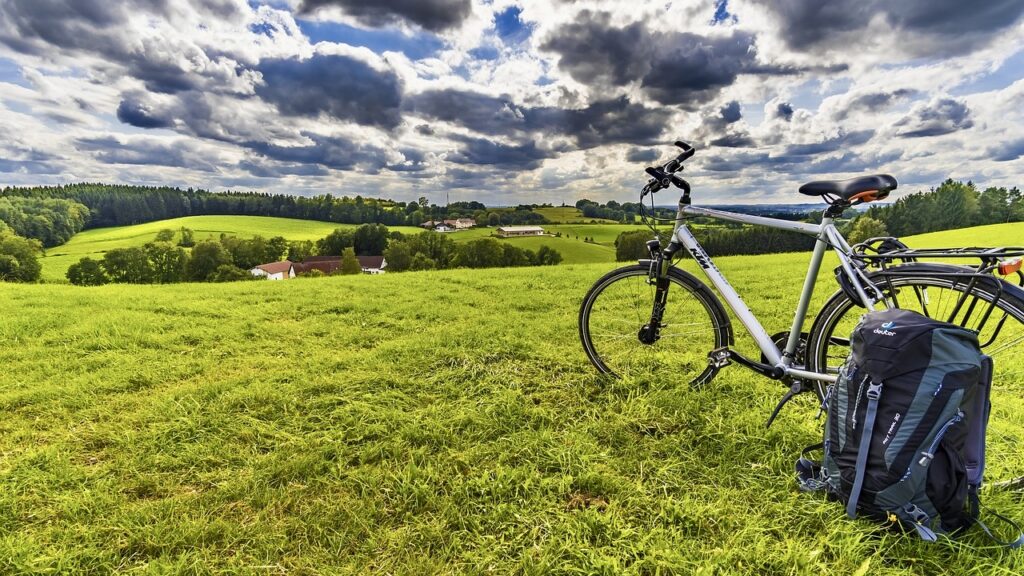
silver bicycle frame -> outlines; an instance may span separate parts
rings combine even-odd
[[[859,268],[851,263],[851,248],[836,228],[831,217],[825,217],[819,225],[742,214],[680,204],[672,240],[687,249],[710,281],[751,336],[770,364],[782,368],[788,376],[830,382],[836,381],[836,376],[806,371],[803,366],[794,366],[793,361],[823,258],[830,245],[838,257],[842,267],[862,302],[867,302],[869,309],[874,309],[883,297]],[[816,240],[785,349],[780,351],[761,324],[699,243],[686,224],[687,215],[710,217],[714,219],[770,227],[814,236]]]

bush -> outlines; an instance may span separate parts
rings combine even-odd
[[[10,233],[0,233],[0,281],[25,282],[36,282],[39,278],[42,266],[39,261],[39,256],[42,251],[41,243],[37,240],[24,238]]]
[[[104,270],[112,282],[119,283],[149,283],[153,281],[154,271],[146,253],[142,248],[133,247],[131,248],[119,248],[108,251],[104,256],[102,263]]]
[[[196,244],[186,267],[186,279],[194,281],[210,281],[219,268],[224,265],[233,265],[231,255],[219,242],[208,240]]]
[[[106,284],[110,282],[100,262],[87,257],[84,257],[77,263],[71,265],[66,274],[67,278],[72,284],[82,286],[96,286]]]
[[[356,256],[355,249],[353,248],[346,248],[343,252],[340,266],[338,269],[338,273],[344,275],[350,275],[362,273],[362,268]]]
[[[217,268],[211,277],[211,281],[216,282],[224,282],[243,281],[254,280],[255,278],[250,272],[237,266],[230,264],[223,264]]]

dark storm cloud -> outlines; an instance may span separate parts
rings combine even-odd
[[[543,159],[554,157],[552,152],[541,149],[532,141],[516,145],[509,145],[481,138],[466,138],[462,140],[464,145],[455,153],[448,156],[449,161],[459,164],[466,164],[492,166],[504,168],[532,170],[539,167]]]
[[[806,50],[818,46],[844,46],[845,40],[854,37],[861,41],[871,41],[864,34],[874,18],[881,18],[901,34],[901,46],[913,52],[917,41],[923,39],[932,41],[929,45],[950,53],[968,51],[999,37],[995,33],[1014,24],[1024,12],[1024,3],[1019,0],[993,0],[981,2],[965,2],[959,0],[836,0],[825,2],[818,0],[761,0],[762,4],[775,15],[780,27],[780,35],[793,49]]]
[[[875,112],[886,108],[901,100],[915,95],[917,91],[909,89],[898,89],[891,92],[872,92],[858,95],[853,98],[841,109],[837,111],[834,115],[837,119],[844,119],[848,117],[851,112],[858,111]]]
[[[320,166],[315,164],[286,164],[262,162],[257,162],[249,160],[244,160],[238,163],[238,167],[259,178],[277,178],[290,175],[307,176],[311,177],[322,176],[329,174],[327,170]]]
[[[754,147],[757,143],[748,134],[742,133],[737,133],[733,134],[728,134],[715,139],[709,143],[713,146],[732,148]]]
[[[385,151],[369,144],[358,144],[346,138],[326,136],[310,133],[303,133],[303,136],[310,140],[311,144],[300,146],[285,146],[267,142],[248,142],[243,145],[267,158],[286,163],[299,164],[317,164],[334,170],[347,171],[358,169],[368,173],[377,173],[385,164]]]
[[[998,145],[989,149],[986,155],[998,162],[1005,162],[1015,160],[1024,156],[1024,137],[1003,145]]]
[[[905,138],[926,137],[946,134],[973,127],[970,110],[964,103],[950,98],[938,98],[927,104],[915,106],[908,115],[896,122],[895,126],[899,127],[898,135]]]
[[[438,32],[459,26],[472,12],[471,0],[302,0],[299,12],[308,13],[324,7],[335,7],[339,8],[362,23],[370,26],[379,27],[403,21],[417,25],[425,29]]]
[[[779,102],[773,112],[775,118],[779,118],[787,122],[791,121],[794,111],[794,110],[791,104],[787,102]]]
[[[723,121],[727,124],[735,123],[742,118],[741,108],[739,102],[734,100],[728,103],[720,109],[720,115]]]
[[[517,105],[508,97],[496,97],[474,92],[452,89],[429,91],[407,98],[406,109],[415,114],[460,125],[482,134],[521,137],[540,132],[550,135],[568,136],[574,139],[579,148],[589,148],[610,143],[625,143],[644,144],[653,143],[663,132],[665,119],[654,110],[632,102],[625,97],[604,101],[598,101],[580,109],[563,109],[551,107],[529,107]]]
[[[647,24],[639,22],[622,27],[613,25],[609,14],[582,10],[573,22],[561,28],[543,42],[542,48],[559,55],[559,67],[583,84],[622,87],[638,81],[648,95],[663,104],[680,104],[692,109],[711,99],[723,88],[733,84],[739,74],[779,75],[800,73],[801,69],[768,65],[758,63],[754,35],[733,29],[728,35],[705,36],[686,32],[653,32]]]
[[[168,144],[161,142],[145,140],[135,140],[126,144],[113,137],[96,137],[75,139],[75,146],[79,150],[91,153],[93,157],[101,162],[109,164],[155,165],[184,168],[192,170],[211,172],[216,170],[215,166],[185,143]]]
[[[256,92],[263,100],[273,103],[283,115],[315,117],[324,114],[342,120],[392,129],[401,122],[400,107],[402,96],[401,84],[395,72],[378,70],[364,62],[344,55],[315,55],[307,60],[289,59],[266,59],[260,62],[257,69],[262,73],[263,83],[256,86]]]
[[[542,44],[542,48],[560,54],[559,67],[584,84],[598,83],[616,86],[623,86],[643,76],[649,68],[649,60],[653,54],[649,41],[649,32],[643,23],[634,23],[622,28],[612,27],[610,14],[582,10],[573,21],[562,27]]]
[[[0,173],[16,173],[39,174],[55,174],[61,172],[62,168],[50,162],[35,160],[15,160],[0,158]]]
[[[156,114],[151,110],[133,98],[126,98],[121,101],[116,112],[117,119],[123,123],[142,128],[165,128],[173,125],[173,120]]]
[[[828,138],[819,142],[787,145],[780,157],[810,156],[834,152],[841,149],[847,149],[868,142],[874,135],[874,130],[861,130],[850,132],[843,132],[836,136]]]
[[[625,159],[630,162],[645,163],[651,163],[658,159],[659,155],[658,151],[652,148],[643,148],[635,147],[630,149]]]

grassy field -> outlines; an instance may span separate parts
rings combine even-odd
[[[585,218],[580,210],[574,207],[545,207],[532,209],[533,211],[542,215],[553,223],[564,223],[568,224],[579,223],[588,223],[593,220],[599,223],[614,223],[614,221],[605,219],[595,219]]]
[[[0,573],[307,574],[483,574],[1017,574],[1024,571],[1022,556],[990,548],[976,530],[957,543],[930,545],[845,517],[841,505],[796,491],[792,461],[820,435],[811,398],[800,398],[766,431],[763,423],[783,389],[736,366],[725,369],[709,386],[696,391],[668,376],[657,380],[611,381],[596,377],[580,349],[575,328],[577,308],[586,288],[612,264],[476,271],[464,270],[220,285],[116,286],[0,285],[0,360],[5,368],[0,397]],[[772,333],[784,328],[791,316],[806,255],[719,258],[719,265]],[[1019,366],[1002,366],[997,386],[1009,391],[994,408],[988,475],[994,480],[1024,474],[1024,383]],[[1024,521],[1024,503],[1012,493],[985,491],[985,505]],[[825,266],[816,302],[833,292],[829,266]],[[970,232],[946,233],[964,242]]]
[[[282,236],[290,240],[316,240],[322,238],[335,229],[356,226],[330,222],[255,216],[191,216],[130,226],[86,230],[76,235],[66,244],[49,249],[43,259],[43,279],[48,282],[66,282],[65,275],[68,267],[86,256],[99,259],[106,251],[116,248],[140,246],[152,241],[161,229],[171,229],[176,231],[182,227],[194,230],[196,241],[218,237],[222,233],[248,238],[257,235],[267,237]],[[390,228],[406,233],[419,233],[419,228],[398,226]]]

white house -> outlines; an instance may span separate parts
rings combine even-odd
[[[283,261],[259,265],[249,271],[253,276],[260,277],[264,277],[270,280],[282,280],[295,277],[295,273],[291,261]]]
[[[471,218],[460,218],[456,219],[454,225],[457,230],[466,229],[474,227],[476,224],[475,220]]]
[[[388,265],[384,256],[357,256],[364,273],[373,274],[380,274],[385,273],[384,268]]]
[[[544,235],[545,233],[544,228],[537,226],[506,226],[497,228],[497,232],[498,236],[505,237],[534,236]]]

